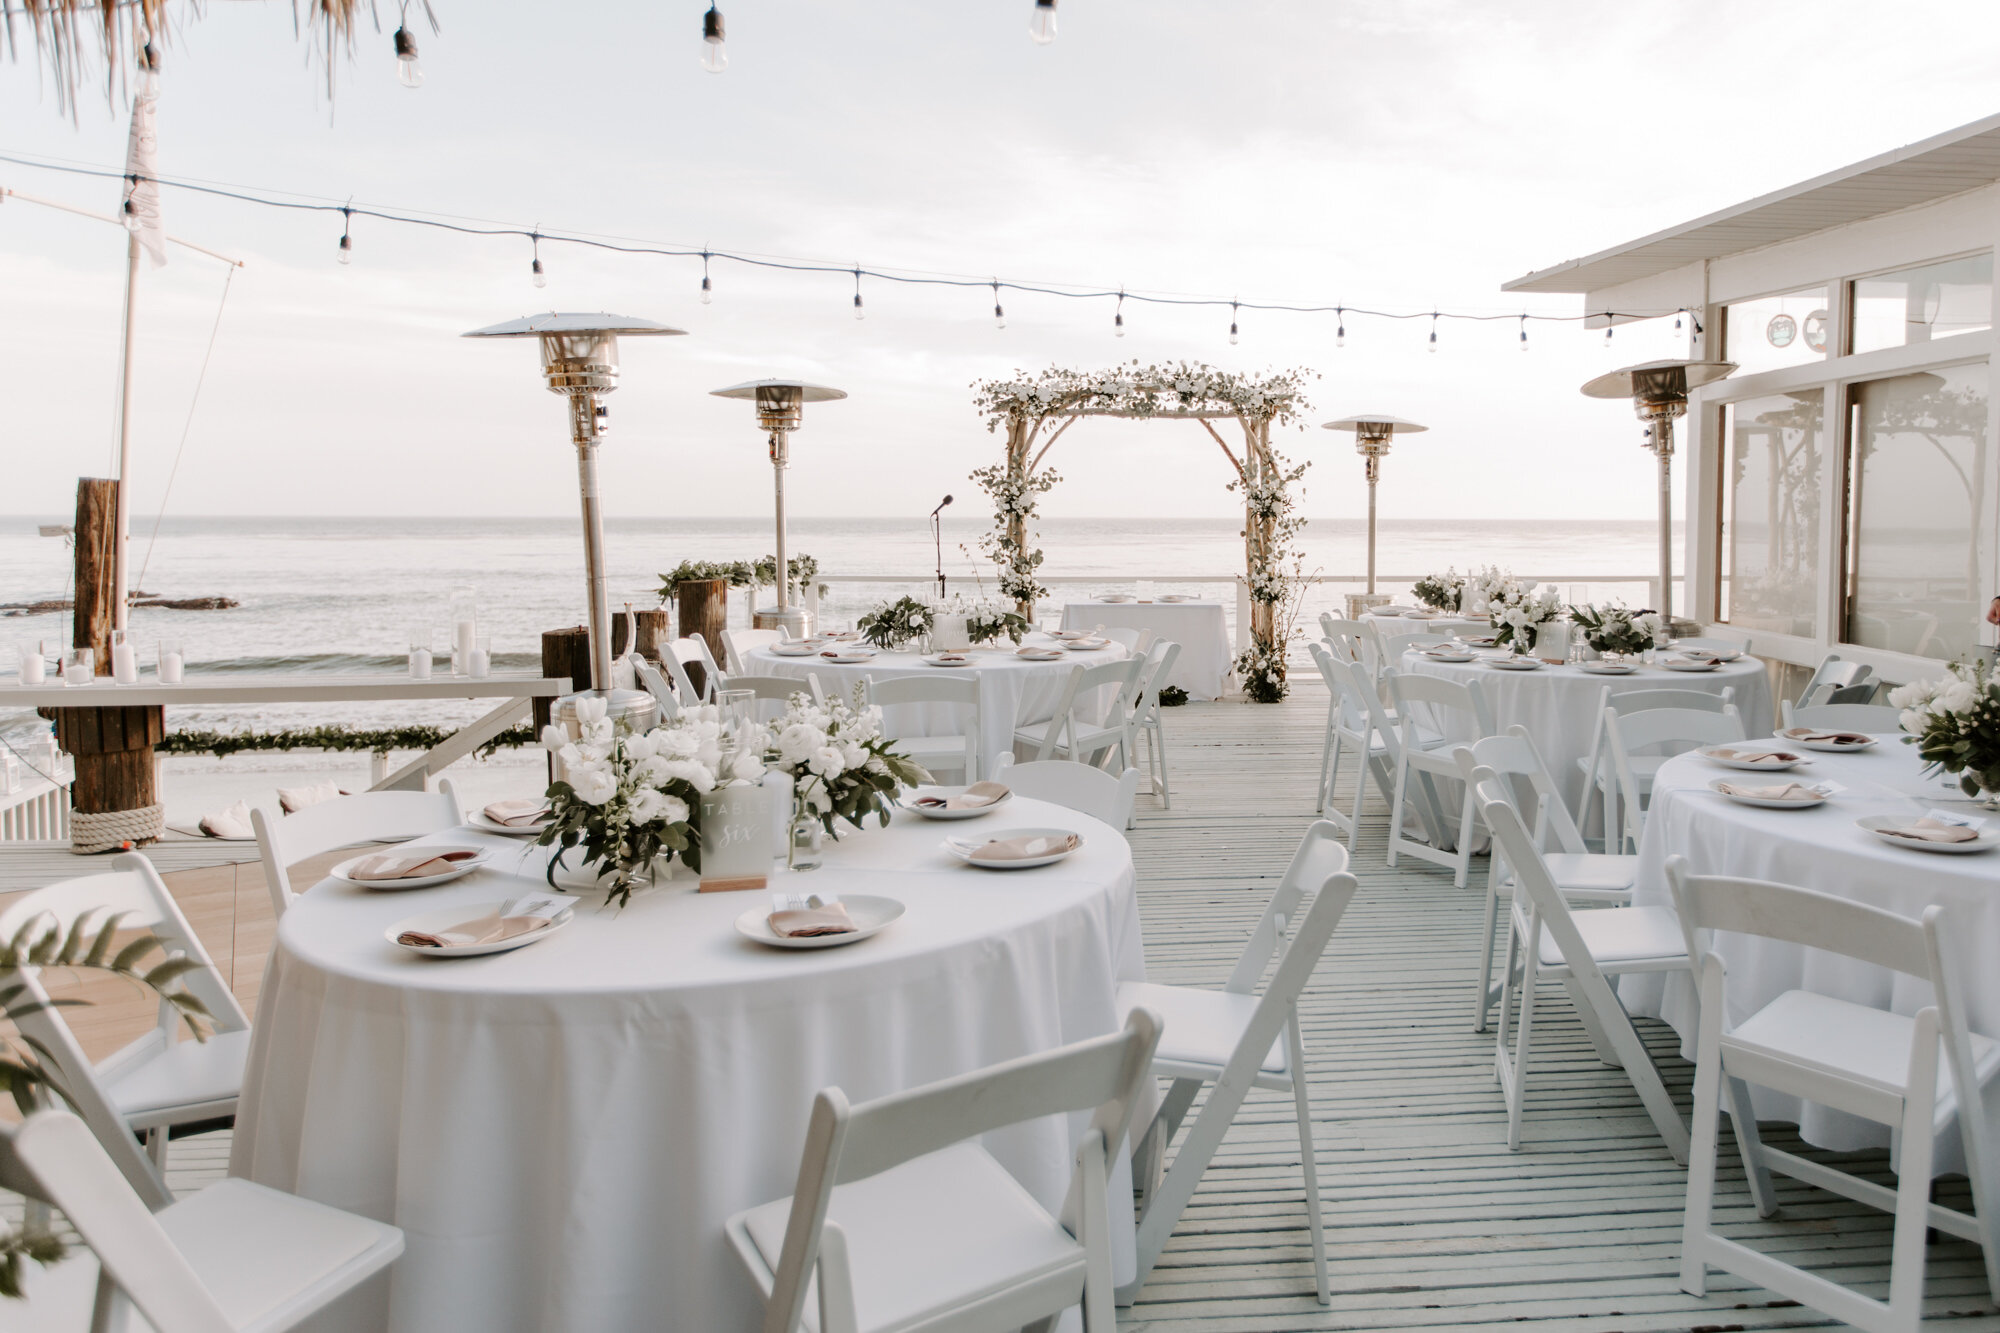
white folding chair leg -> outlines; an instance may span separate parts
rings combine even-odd
[[[1341,740],[1336,724],[1341,700],[1335,699],[1329,704],[1329,714],[1323,739],[1317,809],[1323,815],[1332,799],[1332,793],[1341,745]]]
[[[1496,998],[1492,973],[1500,899],[1499,887],[1494,883],[1500,867],[1496,858],[1490,875],[1480,937],[1478,988],[1475,995],[1474,1033],[1483,1033],[1487,1030],[1488,1016]]]
[[[1510,1151],[1519,1151],[1525,1104],[1526,1085],[1532,1054],[1532,1036],[1539,967],[1539,949],[1536,942],[1530,941],[1523,944],[1522,980],[1519,989],[1520,1013],[1514,1051],[1510,1060],[1503,1036],[1498,1049],[1497,1067],[1500,1071],[1504,1099],[1508,1114],[1508,1146]]]
[[[1386,858],[1386,863],[1391,869],[1398,866],[1398,853],[1404,809],[1410,771],[1406,756],[1399,756],[1395,774],[1394,788],[1391,800]]]
[[[1309,1227],[1314,1262],[1317,1299],[1322,1306],[1329,1306],[1331,1302],[1321,1203],[1317,1182],[1316,1157],[1302,1041],[1296,1014],[1286,1028]]]

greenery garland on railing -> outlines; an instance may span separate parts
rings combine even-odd
[[[661,582],[660,596],[663,602],[675,595],[680,583],[724,579],[733,587],[745,588],[774,586],[776,579],[776,556],[768,554],[757,561],[683,561],[672,570],[658,576]],[[820,567],[815,557],[806,554],[787,557],[791,589],[800,590],[818,578]],[[817,589],[823,597],[830,589],[823,582]]]
[[[315,727],[271,732],[195,730],[169,731],[154,749],[160,754],[213,754],[221,758],[237,752],[311,749],[331,751],[362,751],[385,755],[393,751],[425,751],[437,747],[456,733],[455,729],[423,725],[363,730],[334,724]],[[499,749],[529,746],[539,743],[534,728],[522,724],[496,734],[476,748],[478,757],[487,757]]]

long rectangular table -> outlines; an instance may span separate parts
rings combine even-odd
[[[1097,627],[1152,630],[1158,638],[1181,644],[1181,651],[1164,684],[1181,686],[1193,700],[1214,700],[1224,695],[1232,668],[1232,654],[1223,607],[1219,601],[1201,600],[1172,603],[1154,600],[1114,603],[1095,601],[1066,603],[1061,624],[1065,630],[1085,630]]]

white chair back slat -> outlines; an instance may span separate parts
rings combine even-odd
[[[978,781],[989,766],[982,752],[982,715],[980,682],[973,676],[958,676],[941,672],[928,676],[904,676],[880,678],[871,675],[865,678],[865,702],[885,709],[903,706],[941,705],[953,709],[952,731],[932,732],[923,738],[954,737],[963,741],[962,773],[966,784]],[[939,751],[938,762],[941,767],[949,768],[949,756]],[[904,739],[891,730],[893,739]],[[922,758],[929,760],[928,751]]]
[[[1015,762],[1010,753],[1003,753],[996,761],[992,776],[1022,797],[1055,803],[1091,816],[1122,832],[1131,823],[1140,777],[1138,769],[1129,767],[1117,776],[1088,764],[1072,760],[1046,760]]]
[[[457,827],[464,818],[453,789],[442,783],[437,791],[372,791],[346,795],[306,807],[288,815],[273,816],[261,807],[252,810],[252,821],[275,914],[281,917],[298,896],[290,880],[290,868],[301,862],[337,849],[371,843],[400,841]]]
[[[732,676],[749,671],[746,655],[754,650],[787,640],[788,635],[780,629],[725,629],[723,633],[727,670]]]
[[[1621,799],[1620,846],[1628,840],[1636,851],[1643,830],[1647,791],[1640,781],[1634,756],[1657,747],[1664,754],[1680,753],[1697,747],[1743,740],[1747,736],[1740,716],[1732,702],[1719,712],[1692,708],[1655,708],[1621,715],[1612,707],[1603,711],[1605,742]],[[1606,848],[1611,851],[1613,839],[1607,830]]]
[[[1862,703],[1837,703],[1806,706],[1796,706],[1788,700],[1781,702],[1784,728],[1809,727],[1879,734],[1897,733],[1901,730],[1900,711],[1894,707]]]
[[[1872,667],[1866,664],[1842,659],[1838,654],[1827,654],[1820,662],[1795,702],[1800,706],[1816,706],[1834,703],[1866,703],[1874,691]]]

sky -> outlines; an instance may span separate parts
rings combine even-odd
[[[1505,295],[1502,282],[1991,114],[2000,7],[1972,2],[1556,0],[1501,7],[1486,0],[1061,0],[1058,41],[1028,40],[1029,0],[727,0],[728,71],[700,69],[702,0],[530,5],[521,0],[433,0],[442,32],[414,20],[426,82],[412,91],[395,79],[393,6],[327,69],[295,35],[289,4],[245,0],[186,15],[166,52],[159,117],[160,174],[297,199],[906,272],[1404,311],[1580,314],[1581,297]],[[133,479],[136,514],[566,515],[577,503],[562,403],[542,388],[531,344],[460,340],[463,331],[538,310],[610,310],[683,327],[690,337],[627,341],[602,466],[612,515],[751,514],[769,508],[770,470],[749,406],[708,390],[771,374],[843,387],[847,400],[808,408],[787,492],[798,515],[921,515],[1001,452],[972,405],[973,381],[1046,367],[1192,359],[1243,372],[1302,367],[1312,373],[1310,427],[1277,443],[1312,464],[1301,507],[1312,518],[1365,513],[1366,491],[1350,439],[1316,423],[1368,410],[1427,424],[1384,464],[1384,517],[1649,518],[1654,470],[1628,406],[1582,399],[1577,386],[1608,368],[1676,351],[1670,320],[1620,327],[1612,347],[1578,325],[1531,324],[1524,356],[1517,321],[1444,322],[1428,353],[1429,321],[1351,318],[1339,349],[1333,317],[1244,312],[1232,347],[1228,311],[1126,303],[1127,337],[1112,337],[1112,303],[1007,293],[1007,328],[994,328],[991,291],[866,283],[866,320],[853,319],[853,279],[712,264],[714,302],[699,303],[700,260],[610,255],[545,242],[546,290],[532,288],[527,241],[467,237],[357,218],[352,265],[337,265],[338,215],[267,209],[166,189],[168,232],[244,260],[224,292],[224,267],[183,250],[140,276]],[[0,513],[68,512],[77,475],[108,475],[113,448],[124,237],[117,228],[12,201],[0,207]],[[1048,515],[1231,515],[1227,465],[1192,423],[1082,423],[1049,456],[1065,480],[1042,504]],[[70,117],[31,57],[0,64],[0,154],[120,170],[128,107],[91,87]],[[0,185],[110,213],[118,184],[0,162]]]

